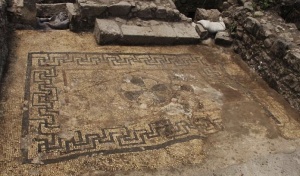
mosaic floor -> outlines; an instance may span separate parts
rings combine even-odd
[[[58,45],[48,45],[41,49],[43,35],[38,32],[23,31],[16,34],[14,52],[11,56],[12,62],[2,91],[1,110],[2,116],[0,146],[3,151],[0,156],[1,175],[85,175],[100,175],[114,172],[141,171],[183,167],[205,167],[209,169],[237,163],[253,156],[260,156],[270,151],[260,151],[260,141],[276,141],[283,139],[289,141],[291,146],[299,147],[300,125],[296,120],[299,114],[291,109],[284,100],[272,90],[231,53],[220,49],[203,46],[153,47],[119,47],[115,46],[101,47],[89,44],[90,36],[76,36],[74,41],[70,40],[75,34],[65,33],[66,39],[59,39],[54,37],[58,33],[48,33],[49,41]],[[29,45],[30,37],[38,39]],[[268,150],[271,144],[265,144]]]
[[[25,92],[25,102],[22,135],[24,163],[36,162],[38,157],[44,164],[57,162],[95,153],[107,155],[117,153],[140,152],[146,150],[155,150],[178,143],[196,139],[202,139],[208,134],[216,132],[222,129],[222,120],[220,116],[223,103],[222,99],[223,93],[211,87],[209,82],[213,79],[220,79],[220,73],[217,68],[211,68],[202,56],[186,54],[175,55],[169,54],[116,54],[94,53],[29,53],[26,85]]]

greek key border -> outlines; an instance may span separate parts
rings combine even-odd
[[[136,63],[154,66],[157,65],[166,65],[170,64],[176,67],[187,66],[197,63],[204,65],[208,65],[200,56],[187,54],[158,54],[118,53],[87,53],[65,52],[35,52],[28,54],[24,100],[33,103],[32,98],[35,94],[44,105],[36,105],[32,104],[32,106],[41,106],[40,116],[47,116],[54,121],[53,113],[58,113],[53,110],[51,103],[52,99],[48,97],[47,94],[53,95],[56,89],[52,84],[52,77],[56,77],[56,67],[64,63],[68,63],[73,62],[79,65],[94,64],[110,64],[113,66],[118,66],[131,65]],[[96,143],[115,142],[122,146],[122,141],[129,142],[132,147],[129,147],[111,150],[87,151],[89,150],[77,152],[68,150],[71,154],[53,159],[42,160],[44,164],[54,163],[79,157],[85,155],[91,155],[96,153],[100,153],[104,155],[117,153],[138,152],[148,150],[153,150],[163,148],[174,144],[196,139],[203,139],[205,136],[199,135],[183,136],[188,134],[190,129],[196,129],[197,127],[187,121],[182,121],[174,123],[165,120],[165,125],[161,127],[161,124],[148,124],[150,131],[145,129],[133,131],[131,131],[126,127],[116,127],[121,129],[125,132],[120,135],[113,132],[108,131],[113,128],[102,129],[102,134],[88,134],[83,136],[80,131],[76,132],[78,136],[78,142],[73,139],[66,142],[65,146],[68,148],[69,145],[75,146],[88,145],[95,149]],[[170,136],[170,140],[160,144],[140,147],[133,144],[146,144],[146,139],[162,136],[161,135],[158,130],[167,126],[171,126],[178,131],[177,136]],[[60,140],[55,145],[55,134],[45,134],[53,137],[51,138],[54,140],[40,140],[41,144],[38,145],[39,151],[45,149],[50,151],[56,150],[62,147],[62,144]],[[21,137],[24,138],[29,134],[29,110],[23,112],[22,127],[22,132]],[[40,70],[35,72],[32,68],[33,64],[34,55],[46,55],[49,62],[47,63],[46,59],[40,59],[38,64],[39,68],[44,68],[43,72]],[[42,93],[30,93],[31,80],[36,77],[40,80],[34,80],[34,82],[39,84],[40,89]],[[28,157],[28,149],[24,148],[22,149],[23,163],[31,163],[32,159]],[[40,128],[43,126],[56,128],[52,123],[46,120],[40,124]],[[65,55],[65,58],[59,57],[50,57],[50,55]],[[33,72],[38,76],[31,77]],[[137,143],[130,143],[130,141],[137,141]],[[29,103],[25,106],[29,109]],[[209,70],[209,72],[214,72],[214,70]],[[43,109],[46,114],[42,114]],[[115,139],[119,141],[112,141]],[[207,70],[202,71],[207,72]]]

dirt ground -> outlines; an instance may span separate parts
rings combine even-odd
[[[0,175],[212,175],[300,175],[300,134],[299,113],[291,108],[283,99],[242,62],[240,58],[228,49],[211,46],[198,45],[194,46],[147,47],[123,46],[98,46],[90,33],[72,33],[68,31],[15,31],[11,45],[10,64],[2,85],[0,129]]]

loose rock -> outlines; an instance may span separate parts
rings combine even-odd
[[[260,11],[255,11],[254,14],[255,17],[259,17],[264,16],[264,13]]]
[[[229,46],[231,45],[233,41],[228,32],[222,31],[224,32],[218,32],[216,35],[215,39],[215,43],[218,45],[225,46]]]
[[[253,11],[254,9],[253,10],[253,6],[252,2],[249,1],[244,3],[244,8],[250,10],[248,11]]]
[[[208,31],[205,29],[204,28],[201,24],[196,24],[196,27],[195,28],[197,32],[202,40],[207,38],[208,36]]]
[[[196,11],[194,21],[205,20],[209,20],[214,22],[218,21],[221,14],[217,9],[212,9],[208,10],[200,8],[199,7]]]

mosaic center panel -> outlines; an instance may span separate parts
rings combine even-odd
[[[210,66],[202,56],[198,55],[182,54],[178,55],[170,54],[142,54],[78,53],[29,53],[27,67],[24,110],[21,147],[23,154],[23,163],[31,163],[38,158],[45,164],[58,162],[92,154],[107,155],[132,152],[142,152],[148,150],[157,150],[172,145],[196,139],[201,140],[209,134],[222,130],[221,110],[223,105],[222,98],[222,93],[210,86],[210,79],[218,79],[221,73],[217,67]]]

